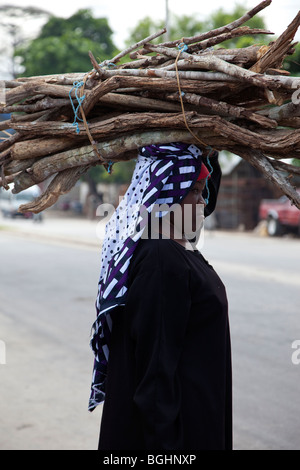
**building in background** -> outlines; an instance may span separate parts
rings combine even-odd
[[[262,199],[267,198],[275,198],[279,197],[283,194],[278,190],[255,168],[250,164],[241,158],[235,156],[225,164],[222,159],[222,171],[223,175],[215,214],[217,228],[228,229],[234,229],[253,230],[257,225],[259,221],[259,206]]]

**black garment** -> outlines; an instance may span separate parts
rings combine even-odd
[[[176,242],[168,239],[154,240],[141,240],[131,260],[129,282],[128,299],[125,306],[114,313],[107,381],[99,444],[99,450],[219,450],[232,448],[232,429],[231,354],[226,292],[223,284],[213,269],[199,252],[187,250]]]

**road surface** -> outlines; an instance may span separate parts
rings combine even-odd
[[[94,306],[100,263],[100,254],[97,237],[92,234],[90,221],[88,237],[83,237],[83,224],[78,232],[83,243],[67,242],[60,237],[33,236],[16,231],[0,230],[0,342],[5,345],[6,364],[0,364],[1,397],[0,402],[0,449],[23,450],[92,450],[97,448],[101,406],[90,414],[87,410],[93,358],[89,345],[90,329],[95,316]],[[234,449],[300,449],[299,419],[300,399],[300,365],[292,363],[292,343],[300,338],[300,272],[300,239],[273,239],[244,234],[216,232],[205,232],[203,253],[219,273],[226,286],[229,299],[233,362],[234,406]]]

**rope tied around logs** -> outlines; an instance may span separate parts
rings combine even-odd
[[[188,46],[183,42],[181,42],[178,46],[179,51],[175,60],[175,64],[176,76],[179,94],[182,112],[184,120],[185,125],[187,129],[196,140],[203,146],[210,151],[211,147],[210,146],[200,139],[199,138],[191,129],[188,124],[186,117],[185,109],[184,107],[183,98],[185,94],[181,89],[179,73],[178,68],[178,61],[181,53],[188,50]]]
[[[213,171],[213,168],[210,161],[210,157],[214,150],[211,146],[207,144],[198,137],[190,128],[187,121],[185,111],[183,100],[185,93],[181,90],[179,74],[178,69],[178,61],[180,56],[182,52],[188,51],[188,46],[182,41],[178,46],[179,51],[177,56],[175,60],[175,66],[177,82],[180,100],[182,112],[184,120],[185,125],[187,129],[196,140],[209,151],[206,158],[209,166],[210,172],[206,179],[206,186],[207,196],[204,203],[208,204],[209,200],[210,193],[208,185],[208,180],[211,175]]]
[[[99,152],[97,146],[96,142],[93,138],[90,131],[82,105],[86,96],[84,93],[85,86],[88,76],[89,78],[90,73],[86,74],[83,80],[73,82],[73,86],[69,92],[69,96],[72,107],[74,114],[74,118],[73,125],[76,126],[76,133],[79,134],[80,132],[79,125],[77,121],[80,120],[84,124],[88,137],[93,149],[95,154],[103,164],[103,165],[110,174],[112,173],[112,163],[111,161],[107,163],[102,157]],[[73,90],[75,90],[75,96],[78,104],[76,108],[74,105],[73,100],[71,95]],[[82,118],[78,116],[79,111],[80,111]]]
[[[74,113],[74,117],[73,126],[76,126],[76,133],[79,134],[80,132],[79,125],[77,121],[79,120],[83,123],[83,119],[81,119],[78,115],[79,110],[85,98],[85,95],[78,96],[78,92],[80,92],[80,90],[84,85],[84,81],[75,81],[69,93],[69,96],[72,108]],[[78,104],[76,108],[73,103],[72,94],[73,90],[75,90],[75,96]]]

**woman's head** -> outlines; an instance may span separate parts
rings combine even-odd
[[[189,234],[198,232],[201,228],[203,224],[204,218],[204,209],[206,204],[202,194],[205,188],[206,184],[206,179],[197,180],[186,196],[180,204],[182,213],[183,234]]]
[[[165,234],[169,223],[170,233],[173,238],[184,239],[186,238],[193,239],[199,235],[204,222],[204,211],[206,204],[203,196],[203,192],[206,186],[206,182],[209,175],[207,168],[203,164],[203,169],[196,182],[191,187],[185,197],[178,204],[174,204],[171,208],[169,216],[165,216],[165,220],[163,221],[164,227],[164,232]]]
[[[204,189],[205,191],[207,179],[211,176],[206,166],[202,162],[200,173],[195,183],[190,189],[188,193],[180,203],[182,214],[183,234],[189,234],[197,232],[202,228],[204,219],[204,209],[206,205],[206,202],[203,196]]]

